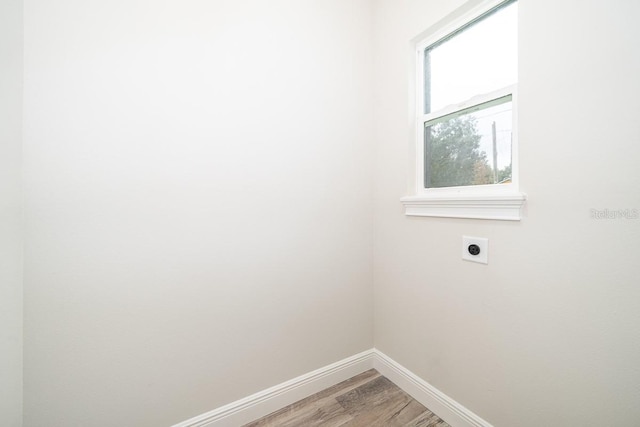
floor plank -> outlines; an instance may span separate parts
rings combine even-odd
[[[260,419],[245,425],[244,427],[355,427],[361,426],[374,427],[451,427],[375,370],[372,369],[281,409]]]
[[[442,420],[436,415],[428,410],[421,414],[413,420],[411,422],[407,423],[405,427],[451,427]]]
[[[378,372],[372,369],[326,389],[288,406],[247,425],[243,427],[293,426],[303,424],[291,424],[291,422],[300,422],[305,417],[324,406],[330,406],[335,402],[337,405],[336,397],[364,384],[381,375]],[[338,409],[343,412],[341,405]],[[349,415],[349,419],[353,418]]]

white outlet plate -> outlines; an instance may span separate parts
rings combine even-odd
[[[462,259],[473,262],[488,264],[488,238],[484,238],[467,236],[462,236]],[[480,248],[480,252],[476,255],[472,255],[469,251],[469,246],[475,244]]]

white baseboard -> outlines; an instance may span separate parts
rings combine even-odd
[[[419,377],[378,350],[374,349],[373,367],[384,376],[433,412],[453,427],[493,427],[491,424],[460,404]]]
[[[293,379],[175,425],[171,427],[238,427],[267,415],[277,410],[370,369],[374,368],[453,427],[494,427],[475,414],[378,350],[371,349]]]
[[[280,384],[206,413],[177,424],[171,427],[238,427],[267,415],[277,410],[368,370],[373,367],[374,350],[368,350]]]

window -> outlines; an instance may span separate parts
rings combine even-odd
[[[438,27],[416,42],[416,129],[417,176],[415,196],[402,198],[408,215],[461,217],[493,219],[520,219],[520,209],[526,197],[518,192],[516,123],[517,101],[517,0],[484,2],[476,9],[447,26]]]

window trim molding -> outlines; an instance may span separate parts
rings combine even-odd
[[[400,199],[405,209],[405,215],[410,216],[435,217],[461,218],[495,220],[519,221],[522,216],[521,212],[526,199],[526,194],[519,193],[491,194],[481,194],[473,195],[469,194],[449,195],[426,195],[408,196]]]
[[[412,162],[410,188],[410,196],[400,198],[407,216],[441,217],[506,220],[521,220],[522,208],[526,200],[526,194],[519,192],[518,138],[518,95],[517,84],[486,94],[482,94],[458,104],[446,107],[434,113],[422,114],[423,97],[423,55],[426,48],[480,19],[487,14],[514,0],[486,0],[469,7],[461,7],[412,40],[411,44],[412,72],[416,74],[410,80],[410,109],[413,129],[411,143]],[[513,174],[512,183],[424,189],[424,147],[422,143],[424,130],[424,119],[447,114],[507,94],[513,95],[513,130],[512,165]]]

